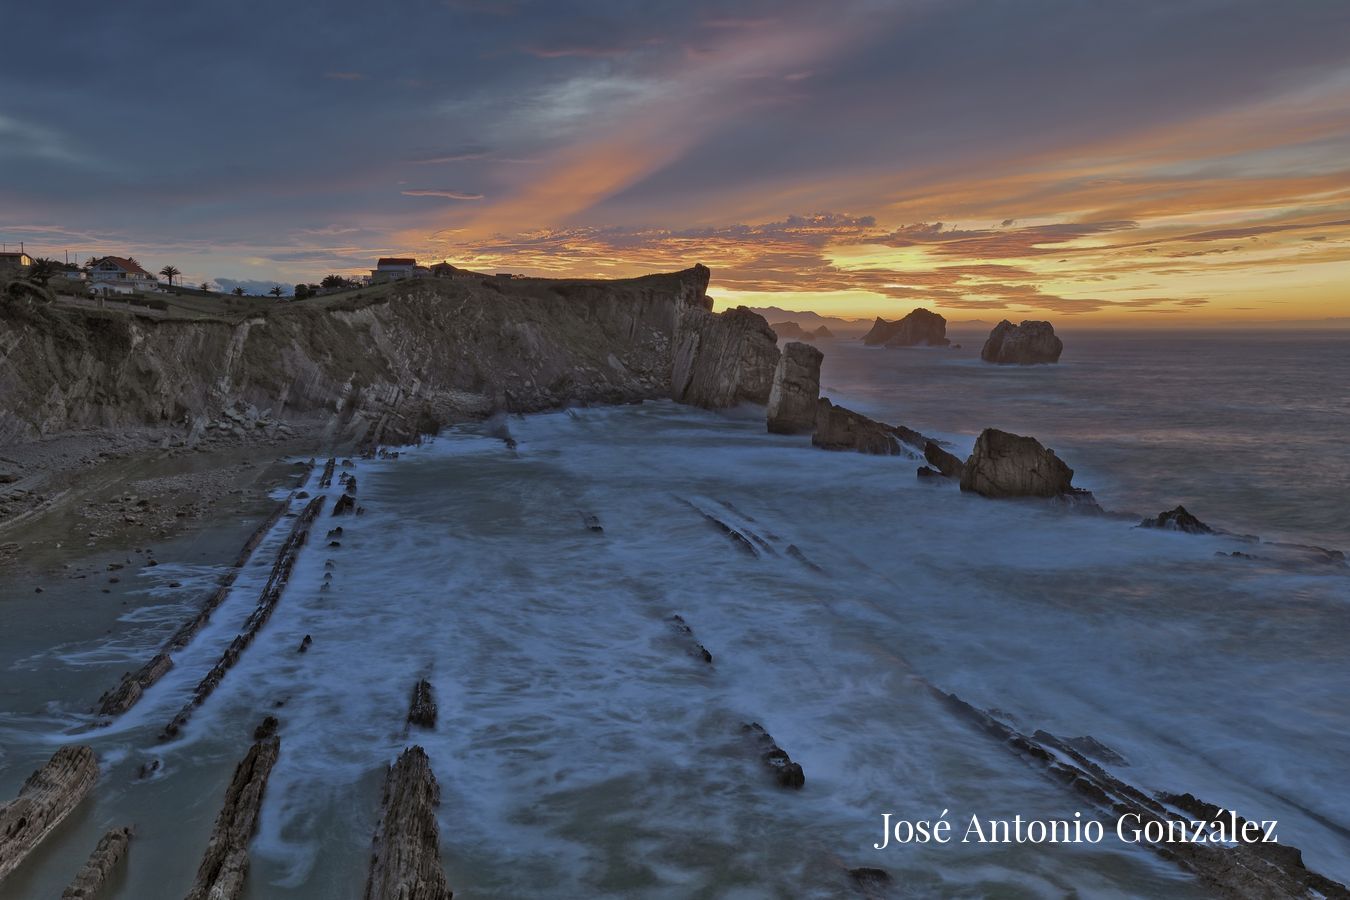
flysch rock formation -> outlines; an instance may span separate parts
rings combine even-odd
[[[678,340],[675,345],[671,374],[671,396],[679,402],[706,408],[723,408],[745,402],[767,404],[780,353],[775,335],[763,317],[741,306],[718,314],[711,313],[711,299],[705,305],[686,308],[681,317]]]
[[[964,473],[965,463],[959,457],[943,449],[935,442],[930,440],[925,443],[923,450],[925,460],[941,475],[948,478],[961,479]]]
[[[411,697],[407,721],[411,725],[415,725],[429,729],[435,729],[438,711],[430,682],[426,679],[421,679],[415,684]]]
[[[248,848],[255,830],[267,781],[279,755],[280,739],[274,735],[255,742],[237,767],[212,831],[194,883],[184,900],[236,900],[242,894],[249,863]]]
[[[951,341],[945,336],[946,322],[945,317],[919,307],[899,320],[889,321],[877,317],[872,328],[863,338],[863,344],[870,346],[904,347],[913,346],[947,346]]]
[[[440,803],[439,787],[423,747],[415,745],[405,750],[387,774],[368,878],[363,896],[365,900],[449,900],[452,896],[440,860],[438,827],[434,810]]]
[[[1002,320],[991,332],[981,351],[981,359],[989,363],[1015,365],[1052,364],[1058,362],[1063,349],[1062,340],[1055,335],[1053,327],[1050,322],[1026,320],[1015,326],[1009,320]]]
[[[824,354],[819,350],[804,343],[790,342],[784,348],[776,367],[768,401],[767,428],[770,433],[792,434],[810,432],[815,428],[816,410],[820,387],[820,369]]]
[[[965,464],[960,483],[960,489],[992,498],[1029,497],[1054,498],[1073,494],[1073,470],[1055,455],[1054,451],[1044,447],[1034,438],[988,428],[978,437],[971,455]]]
[[[1139,527],[1178,531],[1194,534],[1212,534],[1215,530],[1190,513],[1184,506],[1179,505],[1174,509],[1162,512],[1158,516],[1141,520]]]
[[[715,315],[706,292],[710,270],[697,265],[682,272],[611,281],[528,279],[416,279],[341,297],[279,304],[250,317],[180,318],[53,304],[0,303],[0,447],[90,428],[164,427],[190,444],[227,410],[266,409],[257,421],[290,423],[332,443],[408,442],[447,423],[483,417],[493,411],[528,412],[572,404],[623,402],[670,397],[707,408],[766,401],[779,351],[765,319],[744,309]]]
[[[103,892],[121,861],[127,856],[133,830],[127,825],[109,830],[102,836],[91,855],[62,894],[62,900],[92,900]]]
[[[0,883],[68,816],[92,789],[98,777],[98,764],[93,750],[87,746],[67,745],[58,749],[44,766],[32,773],[22,786],[16,799],[0,805]]]

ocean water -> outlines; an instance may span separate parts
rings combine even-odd
[[[440,845],[450,884],[462,897],[833,897],[854,895],[845,870],[862,865],[889,870],[898,896],[1205,897],[1199,884],[1145,850],[1109,838],[1099,845],[927,844],[875,850],[883,817],[981,819],[1106,817],[936,702],[927,685],[954,692],[1025,730],[1096,738],[1124,757],[1114,772],[1145,791],[1190,792],[1255,819],[1272,819],[1314,870],[1350,882],[1350,581],[1345,570],[1216,557],[1252,546],[1229,536],[1200,537],[1136,529],[1127,520],[1066,515],[1038,505],[984,500],[915,479],[913,460],[818,452],[805,438],[765,434],[760,409],[710,413],[663,402],[508,418],[514,449],[483,427],[457,427],[393,460],[357,461],[363,516],[322,520],[269,624],[174,743],[154,739],[247,616],[287,522],[270,535],[211,624],[133,711],[106,729],[80,735],[99,751],[105,770],[92,802],[3,889],[34,897],[57,894],[104,829],[132,820],[139,830],[117,898],[178,897],[190,883],[232,768],[262,715],[278,715],[282,745],[254,845],[248,897],[360,897],[385,768],[409,742],[425,747],[441,786]],[[1183,502],[1215,525],[1344,547],[1346,483],[1344,342],[1254,344],[1082,337],[1058,369],[1006,370],[972,364],[973,351],[873,351],[845,342],[826,344],[825,391],[837,401],[968,446],[985,424],[1038,435],[1057,449],[1108,507],[1153,512]],[[0,665],[23,683],[0,707],[0,791],[11,796],[32,766],[84,725],[90,697],[46,696],[40,685],[70,668],[107,668],[107,684],[172,630],[182,605],[163,587],[169,578],[209,580],[209,572],[163,559],[116,627],[54,637],[38,620],[7,622],[29,646]],[[759,721],[805,770],[802,791],[778,788],[741,730]],[[434,732],[404,726],[410,690],[423,676],[433,684],[441,715]],[[1182,349],[1216,364],[1195,377],[1169,376]],[[714,657],[709,666],[668,619],[679,614]],[[753,555],[707,521],[710,515],[752,537]],[[154,778],[135,777],[149,759],[163,761]],[[322,536],[341,523],[340,548]]]

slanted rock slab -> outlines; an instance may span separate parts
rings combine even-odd
[[[768,401],[767,428],[769,432],[782,434],[805,433],[814,430],[816,421],[816,409],[820,388],[820,367],[823,360],[823,352],[799,341],[786,344],[776,367]]]
[[[423,748],[415,745],[404,751],[389,771],[385,782],[381,814],[374,841],[374,851],[363,900],[449,900],[453,896],[440,863],[438,827],[435,812],[440,800],[439,787]]]
[[[0,882],[16,868],[76,807],[91,790],[98,777],[97,759],[89,746],[67,745],[58,749],[44,766],[31,774],[22,786],[16,799],[0,806]]]

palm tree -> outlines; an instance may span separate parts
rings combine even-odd
[[[278,298],[280,298],[285,292],[284,288],[277,284],[274,288],[269,291],[270,294]]]
[[[34,283],[45,287],[51,278],[58,273],[59,269],[58,263],[54,260],[43,258],[36,258],[28,269],[27,278]]]
[[[180,275],[181,271],[172,265],[166,265],[160,270],[159,274],[167,278],[170,286],[172,286],[174,277]]]
[[[232,293],[236,296],[240,297],[244,296],[245,290],[241,287],[237,286],[233,289]]]

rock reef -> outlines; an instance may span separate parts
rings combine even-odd
[[[280,739],[273,735],[255,742],[236,768],[211,834],[193,885],[184,900],[235,900],[242,895],[249,864],[248,848],[255,830],[267,781],[279,755]]]
[[[785,346],[776,367],[768,401],[767,428],[770,433],[788,434],[810,432],[815,428],[820,386],[820,368],[824,355],[820,350],[799,342],[792,342]]]
[[[1063,342],[1055,334],[1051,322],[1026,320],[1015,326],[1009,320],[1002,320],[991,332],[981,351],[981,359],[988,363],[1026,365],[1057,363],[1063,350]]]
[[[31,774],[22,786],[16,799],[0,806],[0,883],[67,817],[92,789],[98,777],[98,767],[94,751],[88,746],[67,745],[58,749],[44,766]]]
[[[1213,534],[1215,530],[1190,513],[1184,506],[1178,505],[1176,508],[1159,513],[1156,517],[1146,518],[1141,521],[1139,527],[1178,531],[1193,534]]]
[[[374,842],[374,850],[363,900],[450,900],[452,894],[441,865],[439,853],[439,835],[435,812],[440,800],[439,787],[423,747],[414,746],[405,750],[389,770],[385,782],[381,814]]]
[[[112,829],[103,835],[89,858],[63,893],[61,900],[91,900],[103,891],[120,862],[126,857],[132,835],[132,829],[127,826]]]

